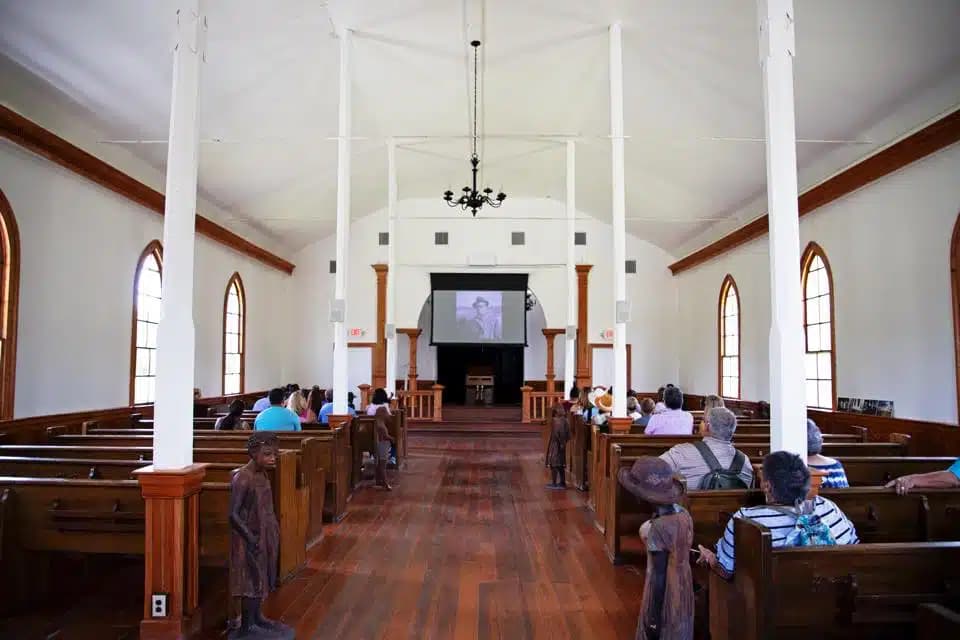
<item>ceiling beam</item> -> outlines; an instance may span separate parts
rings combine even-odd
[[[164,212],[165,200],[164,194],[148,186],[3,105],[0,105],[0,136],[25,149],[43,157],[140,205],[162,216]],[[288,274],[293,274],[294,264],[251,242],[209,219],[197,214],[195,224],[196,232],[264,264]]]
[[[798,197],[799,218],[807,214],[935,152],[960,141],[960,108],[948,114],[804,192]],[[760,217],[674,263],[669,266],[672,273],[676,275],[722,255],[741,245],[768,234],[768,215],[764,214]]]

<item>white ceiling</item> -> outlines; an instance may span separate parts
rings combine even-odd
[[[492,135],[481,144],[486,182],[510,195],[500,214],[509,215],[511,198],[522,196],[565,198],[563,146],[543,139],[505,139],[492,134],[576,134],[583,137],[578,145],[578,208],[601,219],[609,218],[610,178],[607,26],[618,19],[624,26],[627,210],[630,231],[674,253],[763,195],[765,180],[763,143],[715,138],[763,138],[763,118],[756,36],[756,2],[748,0],[207,0],[209,32],[202,90],[202,139],[222,139],[201,146],[201,193],[240,219],[254,222],[295,249],[331,232],[335,215],[337,109],[339,27],[354,29],[353,134],[366,139],[353,143],[353,217],[359,217],[386,205],[386,136],[462,136],[469,131],[468,40],[484,40],[482,130]],[[868,154],[913,127],[960,102],[960,0],[795,0],[797,33],[796,86],[797,134],[801,139],[868,140],[870,144],[800,143],[798,153],[802,187],[805,170],[827,175]],[[0,0],[0,53],[51,85],[59,98],[79,104],[113,140],[165,140],[168,117],[175,0]],[[448,187],[456,191],[468,178],[466,138],[404,143],[398,152],[400,197],[437,197]],[[159,169],[165,164],[165,144],[138,144],[130,150]],[[874,125],[903,113],[878,135]],[[925,96],[948,81],[948,91]]]

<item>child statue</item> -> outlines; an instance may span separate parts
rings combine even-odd
[[[278,449],[278,439],[275,433],[267,431],[257,431],[249,439],[246,446],[251,460],[234,474],[231,484],[230,512],[231,538],[229,575],[230,595],[241,600],[241,626],[229,634],[230,640],[261,640],[281,638],[294,638],[293,630],[288,626],[264,617],[261,610],[262,601],[277,584],[279,541],[279,525],[276,517],[268,470],[275,468]]]

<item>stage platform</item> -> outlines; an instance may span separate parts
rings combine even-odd
[[[510,406],[444,405],[443,410],[444,421],[437,423],[412,421],[408,423],[408,433],[412,435],[468,436],[475,435],[489,437],[540,437],[543,425],[532,423],[523,423],[520,406]]]

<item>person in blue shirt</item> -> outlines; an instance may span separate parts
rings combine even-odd
[[[284,394],[283,389],[275,388],[270,391],[268,397],[271,406],[259,414],[254,421],[254,430],[259,431],[301,431],[300,420],[299,416],[283,406]]]
[[[913,474],[900,477],[887,483],[886,488],[895,488],[898,494],[903,495],[914,489],[960,488],[960,457],[946,470],[920,474]]]
[[[329,417],[333,412],[334,407],[333,402],[333,389],[325,389],[325,403],[321,408],[318,417],[319,422],[326,425],[329,424]],[[356,411],[352,406],[348,404],[348,413],[352,416],[357,416]]]
[[[269,395],[264,397],[257,400],[253,405],[252,410],[258,412],[262,412],[270,407]]]

